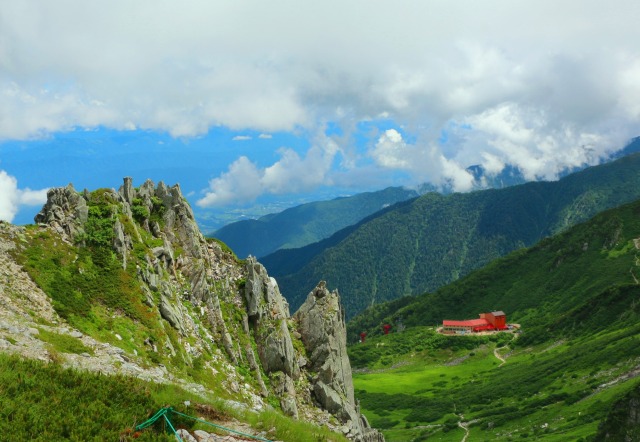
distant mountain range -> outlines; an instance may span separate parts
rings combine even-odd
[[[361,193],[353,196],[304,204],[273,214],[266,215],[256,219],[238,221],[227,225],[210,235],[226,243],[240,258],[250,255],[261,257],[280,249],[287,249],[300,247],[319,241],[348,226],[354,224],[368,216],[398,202],[417,197],[418,193],[414,190],[397,187],[390,187],[381,191]]]
[[[518,250],[498,259],[460,279],[431,292],[416,296],[409,296],[368,308],[349,323],[352,336],[359,330],[377,330],[380,323],[396,323],[400,318],[406,327],[440,324],[443,318],[460,319],[477,317],[477,312],[497,310],[509,311],[509,322],[521,323],[525,331],[523,338],[525,342],[542,342],[555,336],[575,336],[594,333],[609,328],[614,324],[635,324],[640,307],[635,305],[640,294],[640,266],[637,257],[640,252],[640,198],[634,202],[601,212],[588,221],[576,225],[555,236],[543,239],[532,247]]]
[[[404,201],[431,192],[446,194],[452,193],[452,188],[446,186],[440,187],[426,183],[413,190],[397,187],[324,201],[318,201],[293,207],[278,213],[269,214],[255,219],[248,219],[232,222],[208,235],[224,241],[240,258],[252,255],[260,258],[282,249],[300,248],[328,238],[339,230],[357,223],[370,215],[398,202]],[[490,188],[498,189],[526,183],[525,177],[517,167],[506,165],[500,173],[495,175],[489,174],[481,165],[473,165],[466,169],[474,178],[475,191]],[[610,160],[618,158],[640,150],[640,138],[636,138]],[[563,177],[583,169],[583,167],[562,170],[559,176]]]
[[[431,193],[401,203],[375,214],[321,242],[296,250],[281,250],[260,260],[277,279],[283,292],[294,309],[305,299],[307,289],[313,281],[326,280],[329,287],[339,287],[349,318],[370,305],[408,295],[413,295],[434,290],[514,250],[532,245],[543,238],[555,234],[604,210],[640,198],[640,154],[631,154],[613,162],[589,168],[554,182],[534,182],[505,188],[446,195]]]

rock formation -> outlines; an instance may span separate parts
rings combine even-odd
[[[346,424],[347,436],[358,441],[384,441],[383,437],[377,430],[371,429],[365,417],[360,414],[359,407],[355,400],[351,368],[346,349],[346,328],[344,311],[337,290],[329,292],[322,280],[315,289],[309,293],[307,299],[294,316],[303,342],[309,356],[309,369],[313,375],[313,392],[319,404]]]
[[[29,243],[29,235],[51,235],[53,245],[59,236],[71,251],[88,246],[92,251],[109,249],[105,256],[115,256],[122,272],[134,281],[139,291],[132,302],[144,303],[140,308],[164,325],[143,338],[138,335],[127,337],[127,346],[110,346],[94,353],[102,357],[67,355],[66,360],[69,365],[111,373],[130,368],[125,374],[153,374],[153,380],[174,382],[178,379],[169,364],[152,364],[162,358],[181,361],[189,367],[197,362],[241,401],[256,409],[268,406],[263,398],[276,397],[283,412],[293,417],[325,424],[355,441],[376,442],[384,440],[380,433],[370,428],[355,402],[350,364],[347,356],[344,316],[337,292],[330,293],[322,283],[312,291],[300,310],[291,318],[288,303],[280,292],[277,283],[253,257],[241,262],[227,249],[215,241],[205,238],[198,229],[191,210],[178,185],[169,187],[161,182],[156,186],[150,179],[135,189],[131,178],[125,178],[120,190],[106,189],[79,193],[71,186],[49,190],[47,202],[35,219],[41,232],[5,228],[7,249],[14,243],[18,249]],[[48,321],[53,314],[66,332],[82,336],[83,342],[97,349],[102,345],[81,331],[74,330],[55,314],[48,303]],[[0,347],[7,351],[18,351],[5,339]],[[24,332],[25,339],[37,340],[37,333]],[[124,314],[116,308],[109,313],[113,319]],[[116,343],[125,338],[115,333]],[[254,379],[249,383],[246,373]],[[114,367],[106,368],[110,360]]]
[[[61,188],[52,188],[47,193],[47,201],[42,209],[35,217],[35,222],[41,224],[47,224],[53,228],[67,240],[73,239],[84,232],[83,227],[88,218],[88,209],[85,198],[75,190],[71,183],[67,187]]]

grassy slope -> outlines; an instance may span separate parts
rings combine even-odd
[[[164,425],[157,424],[137,434],[133,428],[170,403],[177,411],[211,421],[209,416],[202,416],[194,410],[200,404],[215,412],[216,417],[228,420],[233,418],[250,423],[255,430],[269,432],[267,437],[279,440],[313,442],[320,440],[333,441],[347,441],[344,438],[323,428],[290,419],[274,412],[251,413],[229,408],[215,399],[199,397],[172,385],[155,384],[121,376],[114,377],[63,369],[56,364],[30,360],[23,360],[18,357],[0,354],[0,434],[16,441],[54,441],[58,440],[85,441],[125,440],[158,441],[175,441],[175,437],[164,431]],[[178,428],[200,429],[211,432],[211,427],[171,415],[171,423]],[[189,409],[183,404],[187,399],[192,403]]]
[[[640,364],[640,287],[634,278],[638,271],[639,251],[634,240],[640,238],[640,201],[606,212],[558,236],[543,241],[531,249],[515,252],[432,294],[397,301],[371,309],[349,324],[349,337],[354,340],[361,329],[369,332],[367,343],[350,346],[350,355],[354,366],[383,371],[356,374],[355,384],[362,406],[374,425],[385,427],[390,440],[460,440],[464,433],[457,425],[460,412],[470,424],[470,441],[523,439],[564,440],[591,440],[616,400],[640,386],[636,371]],[[503,367],[493,355],[493,348],[505,344],[472,337],[445,338],[434,335],[424,326],[438,323],[445,318],[457,319],[470,318],[487,309],[506,310],[509,321],[522,323],[523,334],[500,353],[511,353]],[[398,326],[400,318],[407,328],[400,335],[381,336],[380,325],[388,322]],[[459,365],[448,366],[444,363],[466,357]]]
[[[278,278],[282,291],[295,309],[306,295],[306,289],[324,278],[330,287],[339,287],[349,318],[371,304],[436,289],[518,248],[532,245],[541,239],[586,219],[600,211],[640,197],[640,155],[635,154],[608,164],[588,169],[552,183],[532,183],[508,188],[445,196],[428,194],[371,219],[359,227],[339,243],[325,249],[298,271]],[[267,268],[275,274],[281,274],[276,268]]]

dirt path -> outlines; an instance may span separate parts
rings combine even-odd
[[[462,421],[462,419],[465,417],[462,415],[460,415],[460,421],[458,421],[458,426],[464,430],[465,432],[465,434],[461,442],[466,442],[467,439],[469,435],[468,423]]]
[[[494,351],[494,356],[501,361],[501,364],[498,366],[500,367],[506,363],[506,360],[499,354],[498,350],[499,350],[507,347],[502,347],[498,348],[495,348]]]

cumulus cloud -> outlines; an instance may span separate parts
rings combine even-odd
[[[234,141],[245,141],[252,140],[252,138],[251,136],[241,135],[237,135],[239,136],[235,136],[231,139]]]
[[[500,1],[423,4],[417,0],[401,1],[399,5],[361,0],[347,3],[333,0],[302,6],[291,0],[274,5],[248,0],[224,4],[202,0],[189,3],[117,0],[94,5],[78,0],[54,3],[43,0],[28,0],[4,3],[0,13],[0,90],[4,92],[1,138],[26,137],[79,125],[103,125],[119,128],[132,127],[167,130],[178,136],[202,134],[212,125],[273,130],[288,130],[340,112],[360,118],[386,113],[402,119],[447,120],[459,113],[474,113],[516,95],[528,100],[524,90],[549,96],[549,105],[575,106],[574,112],[586,111],[579,103],[593,95],[590,91],[614,90],[632,76],[640,31],[632,22],[640,7],[634,0],[620,0],[614,6],[576,0],[552,4],[528,1],[511,4]],[[606,105],[597,101],[586,108]],[[622,95],[608,98],[615,103]]]
[[[215,126],[266,133],[301,130],[314,133],[329,120],[346,129],[376,118],[390,119],[412,136],[411,144],[389,133],[373,135],[368,156],[382,170],[407,172],[413,179],[451,180],[460,190],[468,187],[467,165],[483,164],[487,170],[498,171],[500,164],[516,164],[528,178],[552,178],[564,167],[593,163],[637,135],[640,106],[640,29],[636,23],[640,8],[638,0],[617,0],[614,5],[582,0],[505,2],[501,0],[442,2],[411,0],[384,2],[330,0],[307,3],[285,0],[275,5],[257,0],[168,2],[115,0],[107,2],[24,0],[19,2],[3,1],[0,10],[0,140],[34,138],[79,126],[166,131],[177,137],[198,136]],[[300,171],[307,160],[331,158],[331,150],[311,151],[301,155],[284,149],[277,164],[261,169],[247,157],[239,159],[224,174],[213,180],[207,201],[230,201],[233,190],[229,183],[244,173],[257,174],[258,184],[238,188],[239,198],[327,181],[331,175],[322,169],[305,176]],[[437,144],[443,130],[457,143]],[[362,158],[349,157],[353,171],[363,166]],[[342,144],[340,148],[345,155],[353,148]]]
[[[213,179],[209,183],[209,189],[205,192],[205,196],[195,203],[200,207],[216,207],[228,205],[240,205],[254,200],[262,194],[274,194],[295,193],[309,190],[321,185],[331,185],[330,173],[334,159],[340,150],[336,143],[330,139],[325,139],[322,145],[314,145],[307,151],[306,156],[302,157],[292,149],[282,148],[278,151],[280,158],[276,163],[261,169],[244,155],[230,165],[228,171]]]
[[[38,205],[43,205],[46,201],[46,194],[48,189],[38,190],[34,191],[28,188],[19,190],[16,178],[10,175],[5,170],[0,170],[0,219],[9,222],[13,221],[21,206],[25,205],[29,206]]]
[[[255,200],[262,192],[261,184],[260,184],[263,174],[256,165],[249,160],[246,156],[242,156],[229,166],[228,171],[213,179],[209,183],[209,190],[204,197],[197,201],[197,205],[201,207],[213,207]]]
[[[410,174],[412,182],[407,184],[420,184],[426,181],[441,185],[447,185],[458,191],[466,191],[471,189],[473,184],[473,176],[462,167],[454,161],[447,159],[437,147],[418,144],[410,144],[405,142],[401,134],[394,129],[388,129],[380,136],[375,146],[370,153],[376,164],[383,168],[404,170]]]

